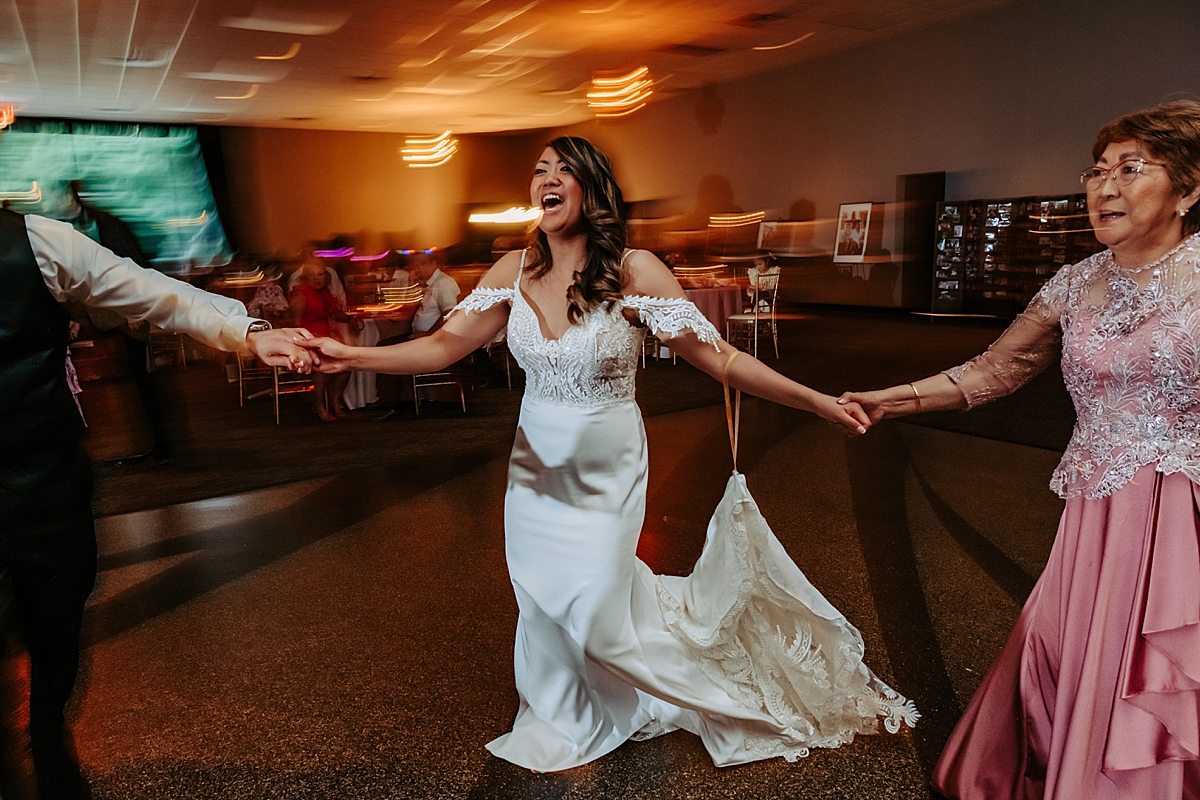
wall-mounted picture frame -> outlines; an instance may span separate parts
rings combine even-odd
[[[833,259],[834,263],[862,263],[866,252],[871,215],[872,203],[864,203],[842,204],[839,209],[835,249]]]

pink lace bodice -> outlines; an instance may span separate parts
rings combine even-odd
[[[1061,350],[1062,371],[1078,415],[1071,441],[1051,481],[1051,488],[1062,497],[1105,497],[1128,482],[1140,467],[1154,463],[1165,474],[1181,472],[1200,484],[1200,236],[1190,236],[1160,260],[1134,272],[1118,268],[1109,250],[1074,265],[1065,266],[1046,284],[1022,314],[985,353],[945,373],[962,389],[970,408],[1012,392],[1043,370]],[[1136,279],[1149,273],[1149,282],[1141,289]]]

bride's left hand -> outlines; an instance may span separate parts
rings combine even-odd
[[[848,436],[855,436],[865,434],[872,423],[870,418],[858,403],[848,402],[841,404],[833,397],[821,394],[816,401],[814,411],[817,415],[838,427]]]

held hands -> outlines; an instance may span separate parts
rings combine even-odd
[[[815,401],[813,410],[817,415],[838,427],[847,435],[852,437],[858,435],[865,434],[874,421],[856,402],[850,401],[846,402],[845,397],[836,400],[831,396],[820,394]]]
[[[353,367],[350,362],[351,348],[333,338],[311,337],[304,339],[297,337],[295,341],[296,345],[304,349],[307,355],[311,360],[313,368],[322,373],[337,373],[350,371]]]
[[[872,392],[845,392],[835,401],[843,407],[850,406],[856,406],[869,418],[868,426],[876,424],[886,417],[885,403],[882,392],[876,391]]]
[[[307,350],[299,346],[299,342],[312,339],[312,334],[304,328],[286,328],[249,332],[246,337],[246,345],[253,354],[270,366],[284,367],[301,374],[306,374],[311,371],[312,358]]]

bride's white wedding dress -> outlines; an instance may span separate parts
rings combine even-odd
[[[621,309],[633,309],[650,330],[670,337],[691,329],[706,343],[719,341],[714,327],[686,300],[628,296],[610,310],[598,307],[556,340],[546,340],[518,282],[511,288],[474,290],[458,307],[467,313],[509,303],[508,345],[528,377],[510,466],[505,511],[507,561],[520,612],[515,643],[515,676],[521,704],[512,731],[489,743],[492,754],[538,772],[562,770],[590,762],[626,742],[682,728],[699,735],[716,765],[725,766],[776,756],[794,760],[815,747],[836,747],[877,729],[878,718],[891,733],[919,718],[915,706],[882,683],[864,664],[861,634],[807,581],[763,520],[740,475],[735,472],[711,521],[703,553],[690,577],[656,576],[635,556],[647,495],[646,435],[634,397],[636,364],[646,330],[627,323]]]

